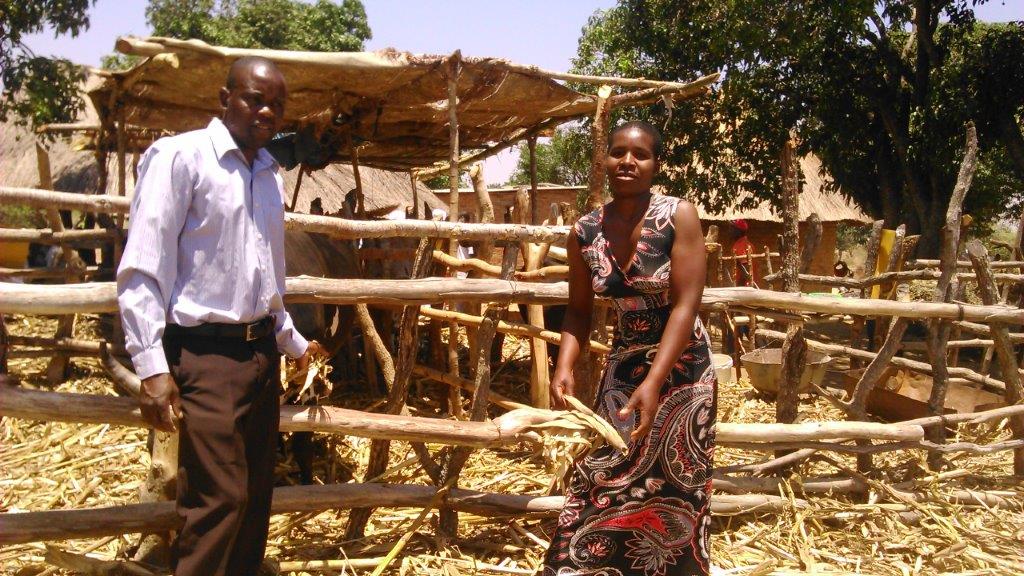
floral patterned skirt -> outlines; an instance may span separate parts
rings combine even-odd
[[[545,576],[707,575],[709,570],[710,491],[711,487],[717,385],[711,360],[709,338],[698,318],[689,346],[679,357],[662,388],[659,408],[648,436],[630,444],[626,455],[606,445],[576,460],[566,499],[541,573]],[[615,342],[597,398],[597,411],[626,436],[636,423],[636,414],[623,423],[616,414],[649,371],[668,316],[669,308],[620,312]]]

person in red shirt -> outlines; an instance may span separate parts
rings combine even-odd
[[[732,245],[732,254],[736,257],[735,262],[734,282],[736,286],[755,286],[754,278],[756,274],[752,264],[746,257],[748,251],[754,253],[754,248],[747,236],[747,232],[749,227],[748,223],[742,219],[732,220],[735,239]]]

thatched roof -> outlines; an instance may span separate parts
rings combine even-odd
[[[801,192],[799,202],[799,220],[804,221],[813,213],[817,213],[822,222],[851,222],[868,223],[873,220],[851,201],[825,185],[830,182],[830,176],[821,174],[821,162],[817,156],[810,154],[800,159],[800,166],[805,180]],[[738,219],[767,222],[782,222],[781,214],[775,214],[769,202],[764,202],[751,209],[728,209],[722,213],[712,213],[702,206],[697,204],[698,213],[701,220],[722,221]]]
[[[355,180],[351,166],[342,164],[331,164],[323,169],[304,174],[295,208],[297,212],[308,213],[312,201],[319,196],[324,214],[335,214],[341,211],[346,194],[355,188]],[[411,208],[413,201],[412,186],[408,173],[389,171],[360,166],[360,179],[364,194],[364,207],[369,216],[380,217],[397,208]],[[444,204],[424,183],[416,181],[417,193],[421,209],[425,201],[432,208],[446,208]],[[290,203],[298,176],[299,169],[281,172],[285,182],[285,194]]]
[[[99,171],[93,153],[76,150],[70,139],[56,138],[46,145],[50,158],[53,188],[59,191],[92,194],[98,193]],[[39,183],[34,134],[11,123],[2,123],[0,127],[0,185],[37,188]],[[329,214],[339,211],[345,196],[355,185],[351,165],[333,164],[323,169],[304,175],[295,211],[307,212],[314,198],[320,197],[324,211]],[[380,216],[400,207],[406,208],[412,205],[412,190],[408,173],[391,172],[363,167],[360,172],[366,210],[372,216]],[[421,203],[427,202],[432,209],[445,206],[422,182],[417,182],[418,196]],[[117,165],[115,155],[110,155],[108,162],[109,175],[106,194],[117,194]],[[285,182],[285,193],[289,203],[295,186],[298,169],[281,172]],[[130,196],[135,183],[129,157],[127,192]]]
[[[596,97],[578,92],[555,80],[554,74],[496,59],[416,55],[389,49],[376,52],[322,53],[212,47],[198,40],[124,37],[116,42],[119,52],[148,57],[133,69],[109,74],[106,83],[89,93],[102,117],[114,118],[111,102],[120,101],[127,125],[180,132],[200,127],[220,111],[218,91],[232,61],[247,54],[272,58],[285,75],[289,92],[284,131],[296,133],[292,145],[296,160],[315,166],[349,159],[356,145],[362,165],[401,170],[426,167],[449,159],[448,63],[457,62],[460,68],[457,85],[460,148],[465,150],[512,144],[538,129],[594,113]],[[615,101],[616,105],[655,101],[662,95],[689,97],[704,93],[717,76],[709,76],[691,85],[625,80],[645,89]]]
[[[38,140],[35,134],[22,128],[15,126],[12,122],[0,123],[0,184],[9,186],[28,187],[36,187],[40,184],[35,144]],[[53,184],[53,190],[97,194],[99,183],[99,170],[93,153],[76,150],[68,139],[56,138],[51,142],[44,144],[49,154]],[[108,171],[113,177],[109,179],[106,192],[116,194],[117,190],[116,176],[117,172],[116,159],[112,157],[108,159]]]

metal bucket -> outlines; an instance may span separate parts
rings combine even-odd
[[[759,391],[770,393],[777,393],[779,389],[779,381],[781,377],[781,366],[782,352],[781,348],[768,348],[752,351],[741,356],[741,364],[746,371],[752,386]],[[832,357],[822,353],[808,350],[806,354],[806,362],[800,380],[798,388],[798,393],[809,393],[812,389],[812,384],[820,386]]]

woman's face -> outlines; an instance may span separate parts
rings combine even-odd
[[[649,190],[658,167],[654,152],[654,142],[650,135],[637,128],[616,131],[612,135],[606,162],[606,169],[610,188],[614,196],[627,196],[644,193]]]

